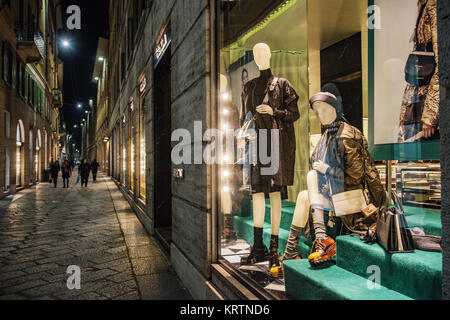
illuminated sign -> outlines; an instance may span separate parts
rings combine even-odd
[[[154,54],[154,66],[156,69],[156,67],[169,46],[171,42],[171,32],[170,25],[166,25],[166,27],[162,30],[160,35],[156,43]]]

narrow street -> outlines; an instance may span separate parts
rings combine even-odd
[[[150,237],[113,181],[104,175],[100,174],[97,182],[89,185],[87,189],[82,189],[79,183],[75,185],[77,173],[73,173],[70,189],[63,189],[61,177],[57,189],[48,183],[42,183],[35,187],[23,191],[0,201],[0,300],[11,299],[46,299],[133,300],[190,299],[189,293],[182,287],[169,262],[154,239]],[[66,272],[69,266],[78,266],[81,271],[81,290],[68,290],[67,279],[72,275]]]

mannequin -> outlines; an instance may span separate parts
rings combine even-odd
[[[336,241],[327,235],[324,219],[324,210],[332,211],[331,193],[336,194],[351,190],[365,189],[364,183],[366,183],[370,202],[381,209],[385,202],[385,194],[377,171],[367,149],[367,142],[358,129],[346,123],[340,97],[328,92],[321,92],[311,98],[310,102],[313,109],[325,130],[320,142],[316,148],[311,160],[313,170],[308,173],[307,178],[308,190],[302,191],[298,196],[290,233],[286,250],[281,260],[303,259],[297,252],[298,242],[309,221],[311,215],[315,234],[314,251],[308,258],[312,267],[322,266],[336,255]],[[376,215],[365,215],[364,208],[360,208],[363,212],[341,217],[343,224],[350,233],[358,233],[363,234],[376,225]],[[272,275],[279,276],[282,272],[282,267],[271,268]]]
[[[241,125],[244,116],[250,111],[255,117],[255,128],[258,135],[258,148],[262,143],[267,143],[267,150],[271,150],[271,144],[276,142],[271,140],[269,131],[267,141],[260,141],[259,130],[264,129],[268,130],[280,129],[280,168],[278,173],[273,176],[263,176],[260,169],[264,166],[259,163],[251,168],[252,174],[254,234],[254,244],[251,249],[251,253],[241,259],[241,264],[252,264],[269,260],[269,266],[279,265],[278,256],[278,236],[280,227],[282,207],[282,199],[286,198],[287,186],[293,184],[293,168],[295,156],[295,134],[293,128],[293,124],[299,117],[297,101],[298,97],[291,85],[286,79],[273,77],[271,70],[271,49],[266,43],[258,43],[253,50],[255,63],[260,71],[260,76],[246,83],[244,87],[243,98],[243,111],[241,115]],[[266,248],[262,239],[266,205],[265,198],[269,196],[271,207],[271,230],[270,253]],[[290,149],[284,151],[283,147]]]

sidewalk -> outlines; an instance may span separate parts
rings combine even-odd
[[[57,190],[51,184],[43,183],[0,201],[0,300],[9,299],[103,299],[126,300],[138,299],[153,300],[190,299],[190,295],[181,285],[169,262],[153,238],[149,236],[116,186],[107,176],[99,174],[97,183],[90,182],[87,189],[80,188],[80,184],[74,185],[76,178],[76,173],[71,180],[71,188],[62,189],[62,179],[59,180]],[[67,272],[67,268],[74,265],[81,268],[81,290],[68,290],[67,279],[71,276]]]

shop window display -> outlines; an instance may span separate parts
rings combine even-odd
[[[442,256],[439,245],[440,237],[439,92],[436,20],[436,0],[364,1],[288,0],[284,1],[218,1],[219,41],[219,129],[235,131],[235,148],[223,158],[235,158],[219,166],[221,179],[219,189],[220,261],[246,276],[249,284],[282,299],[441,299]],[[380,271],[379,291],[372,291],[367,284],[367,269],[376,264]]]

